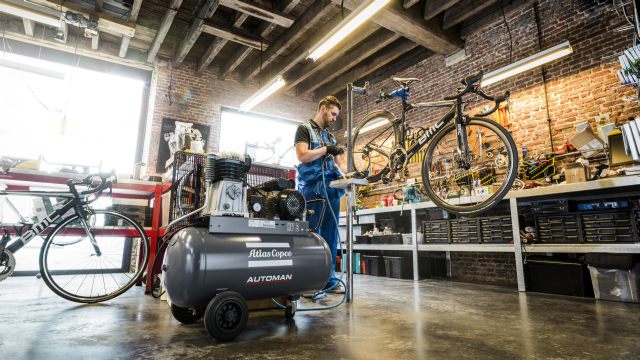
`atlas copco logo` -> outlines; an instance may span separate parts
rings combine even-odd
[[[282,282],[291,281],[292,277],[292,273],[287,275],[277,275],[263,276],[249,277],[246,283],[247,284],[262,284],[267,283]]]

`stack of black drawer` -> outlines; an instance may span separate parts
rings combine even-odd
[[[634,225],[629,211],[623,211],[619,212],[605,212],[580,214],[583,227],[585,242],[588,243],[627,242],[634,242]]]
[[[446,219],[441,221],[426,221],[422,223],[422,227],[423,239],[424,243],[449,243],[449,223]]]
[[[577,215],[576,213],[566,213],[568,214],[548,215],[544,215],[536,216],[536,226],[538,233],[538,238],[541,243],[579,243],[580,241],[579,229]]]
[[[482,242],[487,243],[510,243],[513,239],[513,234],[511,218],[510,216],[504,216],[502,217],[496,217],[480,218],[482,238]]]
[[[571,201],[567,199],[554,199],[556,200],[551,200],[531,201],[531,209],[533,214],[539,214],[562,213],[567,213],[571,211],[575,211],[575,201]]]
[[[477,217],[472,219],[458,219],[450,221],[451,225],[451,234],[453,243],[479,243],[480,238],[478,228],[478,221]]]

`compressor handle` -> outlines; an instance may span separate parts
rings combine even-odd
[[[325,213],[327,207],[327,203],[326,200],[322,199],[316,199],[314,200],[310,200],[306,202],[307,205],[315,203],[322,202],[323,206],[319,221],[317,227],[309,230],[312,232],[317,232],[319,229],[322,223]]]

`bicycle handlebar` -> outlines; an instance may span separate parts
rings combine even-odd
[[[69,179],[66,184],[69,186],[71,192],[76,196],[89,194],[98,192],[102,192],[105,188],[111,187],[112,183],[111,181],[107,181],[107,179],[115,175],[115,170],[110,171],[112,172],[107,173],[103,173],[89,174],[86,178],[78,180]],[[101,179],[101,183],[95,188],[84,191],[78,192],[75,188],[76,185],[86,185],[88,186],[92,184],[95,177],[99,177]]]
[[[481,70],[475,75],[468,76],[461,80],[461,84],[465,85],[465,89],[461,91],[461,92],[454,96],[452,96],[444,97],[444,100],[455,100],[462,97],[470,91],[472,85],[473,85],[482,79],[483,75],[483,70]]]
[[[495,106],[490,110],[484,113],[477,113],[473,115],[481,117],[487,116],[493,113],[498,109],[500,104],[504,101],[509,99],[510,93],[509,91],[504,91],[506,92],[502,95],[497,96],[493,97],[485,94],[482,90],[477,90],[477,94],[486,99],[490,101],[494,101],[495,102]]]

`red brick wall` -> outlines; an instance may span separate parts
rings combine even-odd
[[[515,258],[513,253],[479,253],[457,252],[450,252],[451,266],[451,275],[453,279],[477,281],[501,283],[504,284],[517,284],[517,277],[515,263]]]
[[[212,67],[201,75],[195,73],[196,62],[190,61],[184,61],[181,66],[173,70],[172,81],[172,105],[170,105],[168,96],[171,70],[166,61],[159,61],[153,76],[150,106],[152,110],[148,119],[146,148],[148,152],[147,162],[147,175],[162,175],[155,173],[162,118],[170,118],[185,122],[211,126],[210,134],[207,144],[207,152],[213,152],[218,150],[220,136],[235,136],[239,134],[220,134],[220,119],[222,107],[239,108],[240,104],[258,90],[259,86],[257,77],[244,86],[237,81],[238,75],[234,73],[224,81],[217,80],[218,68]],[[253,112],[294,120],[305,121],[315,116],[317,104],[309,97],[305,98],[296,98],[292,92],[274,94],[252,109]]]

